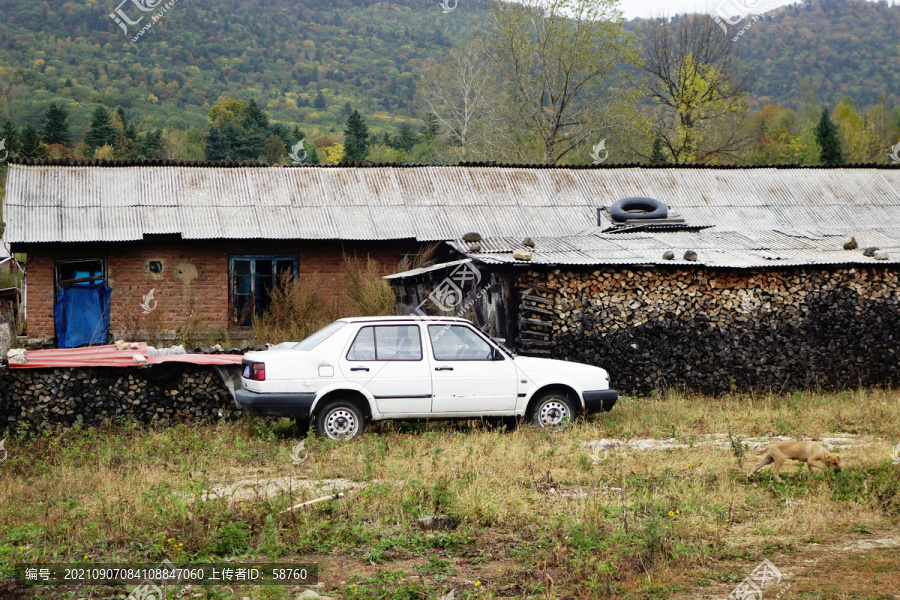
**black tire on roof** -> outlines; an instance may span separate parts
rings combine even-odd
[[[643,197],[630,197],[617,200],[610,209],[610,215],[612,220],[616,222],[623,222],[629,220],[664,219],[668,217],[668,208],[664,203],[656,199]]]

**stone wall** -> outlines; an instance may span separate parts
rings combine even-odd
[[[610,371],[611,385],[627,393],[645,393],[655,389],[682,388],[695,392],[720,393],[731,390],[836,389],[897,384],[900,367],[900,280],[895,267],[873,267],[832,269],[810,268],[767,270],[608,267],[603,270],[531,272],[519,279],[520,342],[533,353],[598,365]]]
[[[33,430],[42,430],[59,425],[68,427],[80,420],[88,426],[119,420],[134,421],[147,425],[167,426],[177,423],[193,424],[238,418],[241,411],[236,409],[232,396],[215,369],[181,363],[168,363],[150,367],[120,368],[106,368],[0,369],[0,429],[26,426]]]

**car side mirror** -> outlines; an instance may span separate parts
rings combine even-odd
[[[498,349],[496,348],[492,348],[491,360],[496,361],[504,360],[505,359],[502,352]]]

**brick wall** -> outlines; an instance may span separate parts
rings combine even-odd
[[[107,258],[108,282],[112,289],[111,332],[117,337],[139,338],[149,330],[172,334],[180,327],[192,326],[201,331],[224,330],[229,327],[229,300],[228,260],[231,255],[285,255],[298,257],[300,278],[317,274],[332,297],[337,298],[345,284],[341,264],[345,252],[363,257],[370,256],[381,264],[385,275],[396,271],[401,252],[415,252],[419,245],[412,242],[258,241],[217,240],[213,241],[184,241],[180,240],[107,244],[59,244],[17,248],[28,255],[27,281],[28,338],[34,340],[54,338],[54,267],[56,259],[67,259],[103,257]],[[147,305],[156,309],[145,315],[141,305],[152,289],[153,295]],[[150,261],[159,261],[162,267],[160,274],[151,272]],[[239,337],[240,329],[231,328]]]

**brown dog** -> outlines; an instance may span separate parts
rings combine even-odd
[[[814,466],[826,470],[830,468],[837,472],[841,471],[839,456],[826,450],[819,442],[809,441],[785,441],[769,445],[765,451],[767,455],[756,466],[750,476],[755,474],[763,467],[774,462],[773,473],[774,479],[779,482],[783,482],[778,473],[787,458],[807,463],[808,473],[812,478]]]

